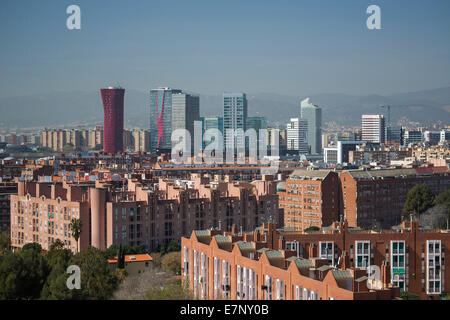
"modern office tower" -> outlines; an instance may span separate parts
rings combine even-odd
[[[218,129],[223,135],[223,117],[218,116],[216,117],[203,117],[203,127],[204,131],[208,130],[209,129]]]
[[[137,152],[149,152],[150,150],[150,131],[148,130],[133,130],[132,133],[133,140],[134,146],[134,151]]]
[[[205,138],[204,135],[207,130],[212,129],[216,129],[220,131],[223,137],[224,132],[223,125],[223,117],[217,116],[215,117],[202,117],[203,139]],[[207,141],[203,140],[203,147],[205,147],[210,144],[213,140],[212,138],[207,140]],[[222,150],[223,148],[223,139],[222,141]]]
[[[442,142],[449,141],[450,139],[450,130],[446,130],[444,129],[440,131],[440,142]]]
[[[411,143],[420,143],[424,141],[424,137],[422,132],[418,130],[407,130],[405,131],[404,142],[405,146],[407,146]]]
[[[308,141],[308,123],[306,119],[295,118],[291,118],[291,121],[287,125],[287,150],[298,150],[300,154],[309,154]]]
[[[177,93],[181,93],[182,91],[178,89],[173,89],[166,87],[159,87],[159,88],[150,90],[150,128],[151,152],[155,153],[159,152],[170,153],[171,149],[172,121],[172,94]]]
[[[440,141],[441,136],[441,132],[439,131],[428,131],[428,130],[424,132],[424,140],[431,145],[435,145],[439,143]]]
[[[223,114],[224,136],[224,144],[225,148],[230,147],[230,149],[233,144],[235,149],[238,148],[244,148],[246,144],[242,145],[238,145],[238,141],[244,142],[244,136],[240,134],[236,134],[233,138],[234,142],[232,145],[231,135],[235,133],[229,131],[233,130],[242,129],[245,134],[246,127],[246,122],[248,111],[248,107],[246,95],[245,93],[223,93]]]
[[[370,142],[375,143],[385,143],[385,134],[386,128],[385,123],[385,119],[384,115],[375,114],[377,115],[362,115],[362,141]]]
[[[108,88],[100,90],[103,103],[104,115],[104,142],[103,144],[105,153],[115,153],[123,151],[123,138],[124,116],[124,99],[125,89],[116,87],[108,87]]]
[[[260,116],[251,116],[253,117],[248,117],[246,120],[246,130],[253,129],[255,130],[257,137],[257,150],[259,150],[259,147],[261,143],[266,141],[267,139],[267,131],[265,135],[263,136],[260,135],[260,130],[263,129],[267,129],[267,122],[266,117]]]
[[[194,145],[194,121],[200,121],[200,107],[199,96],[193,95],[186,93],[178,92],[180,93],[172,93],[172,131],[179,129],[183,129],[187,130],[190,134],[190,148],[192,152]],[[183,142],[185,145],[183,149],[187,151],[188,146],[187,139],[189,137],[183,137]],[[173,147],[179,143],[174,143]]]
[[[309,98],[305,98],[301,103],[301,118],[308,121],[308,131],[307,140],[310,150],[309,154],[321,154],[322,152],[322,109],[318,106],[311,103]]]
[[[403,128],[400,126],[388,126],[386,130],[386,142],[398,144],[402,145],[403,143]]]

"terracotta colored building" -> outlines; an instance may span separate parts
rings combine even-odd
[[[125,255],[124,259],[125,269],[127,271],[128,275],[132,276],[140,274],[146,272],[150,268],[150,264],[153,259],[149,254],[135,254],[133,255]],[[108,259],[108,263],[111,271],[117,269],[118,258],[116,257]]]
[[[339,219],[339,178],[338,173],[330,170],[315,170],[297,169],[283,182],[279,183],[277,187],[280,207],[284,212],[284,226],[293,230],[303,230],[313,226],[319,227],[331,225],[332,222]]]
[[[209,178],[193,175],[191,180],[174,180],[160,179],[157,185],[144,183],[132,179],[102,182],[98,180],[94,182],[76,183],[66,181],[49,183],[39,182],[18,182],[18,195],[11,195],[11,239],[13,248],[21,248],[24,244],[32,242],[40,243],[47,250],[56,239],[60,239],[67,247],[75,252],[77,245],[71,235],[70,222],[73,218],[81,219],[83,226],[79,243],[80,250],[89,245],[100,248],[107,248],[113,244],[144,245],[149,250],[156,250],[161,245],[166,245],[172,240],[179,242],[181,237],[190,234],[191,230],[201,228],[223,227],[229,229],[235,224],[244,231],[251,230],[265,221],[276,221],[282,223],[278,208],[278,197],[275,193],[276,182],[269,180],[256,181],[252,183],[213,181]]]
[[[380,281],[368,287],[366,271],[362,269],[352,268],[337,268],[330,266],[327,258],[312,257],[304,258],[299,256],[295,250],[278,248],[276,224],[268,223],[252,232],[246,233],[223,233],[218,230],[199,230],[193,231],[190,238],[182,238],[182,258],[181,256],[183,282],[188,284],[195,297],[202,299],[261,300],[342,300],[393,299],[399,296],[399,289],[386,282],[386,274],[390,270],[384,266],[381,270],[382,276]]]
[[[399,228],[380,232],[369,232],[347,227],[347,223],[335,223],[330,227],[324,228],[319,232],[307,233],[288,231],[278,228],[269,222],[249,233],[223,233],[218,230],[206,230],[193,232],[190,238],[182,238],[182,261],[184,278],[200,298],[225,298],[238,299],[242,290],[238,283],[253,281],[254,294],[249,297],[260,299],[268,298],[266,289],[272,286],[274,295],[269,297],[284,297],[288,299],[296,299],[297,286],[317,293],[319,299],[390,299],[399,295],[396,291],[385,292],[392,288],[413,293],[424,299],[439,299],[441,295],[449,293],[448,284],[450,280],[448,270],[450,263],[445,257],[449,255],[450,235],[449,230],[420,231],[417,221],[405,221]],[[379,273],[377,281],[369,279],[369,285],[382,291],[367,292],[367,275],[368,266],[375,266],[371,270],[377,269]],[[306,270],[298,272],[309,278],[297,278],[297,269],[306,265]],[[253,274],[242,276],[238,274],[242,269]],[[279,290],[274,283],[281,283],[285,286]],[[343,276],[346,280],[340,283],[339,276]],[[333,287],[334,279],[338,284],[338,288]],[[266,283],[267,277],[273,278]],[[293,260],[297,268],[293,267]]]
[[[439,168],[405,168],[403,169],[369,170],[361,170],[345,171],[340,174],[341,192],[341,211],[344,217],[348,222],[350,226],[368,227],[377,226],[384,228],[388,228],[401,222],[402,210],[406,200],[407,194],[415,185],[424,183],[428,185],[432,193],[436,195],[446,190],[450,189],[450,175],[447,169],[443,170]]]

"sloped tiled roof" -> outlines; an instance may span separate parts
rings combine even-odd
[[[266,254],[269,259],[280,259],[284,258],[283,254],[279,251],[275,251],[269,250],[265,252],[267,253]]]
[[[346,279],[353,278],[353,277],[352,273],[348,270],[333,270],[332,272],[335,279],[337,280],[342,279]]]
[[[214,236],[215,238],[217,243],[231,243],[231,238],[226,236],[220,235],[216,235]]]
[[[237,242],[236,243],[241,251],[244,250],[254,250],[254,244],[250,242],[239,241]]]
[[[210,231],[208,230],[196,230],[194,231],[197,237],[203,237],[210,236]]]
[[[310,268],[314,267],[314,264],[312,260],[306,259],[296,259],[295,262],[298,268]]]

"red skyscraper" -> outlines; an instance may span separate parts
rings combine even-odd
[[[123,137],[124,115],[124,97],[125,89],[121,88],[108,87],[107,89],[100,89],[103,103],[104,115],[104,152],[109,153],[115,153],[123,151]]]

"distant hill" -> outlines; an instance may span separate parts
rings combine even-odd
[[[389,96],[375,95],[355,96],[336,93],[329,93],[310,95],[311,101],[323,108],[323,123],[333,122],[339,125],[359,125],[361,121],[361,115],[367,113],[386,113],[379,105],[391,105],[391,123],[417,122],[424,125],[441,122],[448,124],[450,119],[450,87],[436,89],[394,94]],[[88,124],[102,123],[103,119],[102,105],[99,91],[86,92],[75,91],[71,92],[57,92],[49,94],[4,98],[0,98],[0,127],[36,127],[45,126],[50,127],[83,123]],[[300,113],[300,102],[306,96],[291,96],[267,93],[249,94],[249,115],[259,115],[266,116],[271,124],[284,124],[292,117],[298,117]],[[149,93],[127,88],[125,96],[125,127],[148,127],[149,119]],[[205,95],[200,95],[201,116],[213,116],[222,114],[222,95]]]

